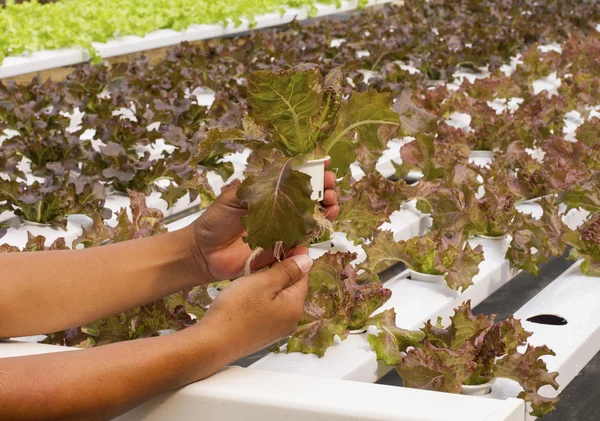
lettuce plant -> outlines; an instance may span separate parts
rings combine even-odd
[[[27,232],[28,239],[24,248],[21,250],[17,247],[15,247],[5,243],[0,246],[0,253],[13,252],[20,252],[18,251],[27,252],[39,251],[56,250],[67,250],[69,249],[63,237],[58,238],[48,246],[45,245],[46,241],[45,237],[40,235],[34,236],[31,232]]]
[[[435,275],[444,275],[447,285],[454,290],[464,290],[473,284],[472,279],[479,271],[478,265],[483,261],[483,247],[479,245],[473,249],[462,234],[445,234],[438,231],[432,231],[421,237],[414,237],[406,241],[394,241],[393,233],[389,231],[381,231],[375,237],[374,241],[365,248],[367,256],[367,262],[360,266],[376,278],[382,266],[392,262],[402,262],[410,269],[416,272]]]
[[[525,270],[537,277],[540,271],[539,265],[547,261],[550,256],[562,256],[574,234],[562,221],[562,215],[556,205],[549,198],[544,198],[537,202],[544,212],[540,218],[535,218],[531,215],[517,212],[512,224],[511,233],[512,239],[505,256],[514,267]]]
[[[31,88],[26,94],[18,93],[7,87],[6,95],[12,98],[10,104],[0,105],[0,131],[7,129],[14,130],[16,134],[3,142],[2,147],[15,152],[20,157],[26,157],[31,161],[30,165],[34,174],[44,176],[49,172],[45,164],[70,160],[84,160],[87,154],[92,150],[90,140],[81,140],[78,136],[68,131],[70,119],[60,113],[67,107],[66,99],[56,92],[61,90],[49,82]]]
[[[0,206],[0,210],[10,210],[27,221],[39,223],[57,225],[66,228],[67,221],[66,216],[80,214],[91,216],[98,213],[104,218],[110,218],[111,214],[110,209],[104,207],[106,192],[102,184],[96,181],[92,181],[84,176],[72,176],[70,171],[48,177],[42,182],[36,180],[31,185],[13,180],[0,180]]]
[[[360,284],[357,279],[357,272],[350,262],[356,258],[356,254],[348,253],[327,253],[316,260],[310,274],[309,289],[304,308],[306,312],[298,324],[296,332],[289,338],[287,345],[287,352],[298,352],[315,354],[322,358],[327,348],[332,346],[336,335],[345,340],[349,331],[363,328],[372,313],[384,304],[391,297],[391,291],[383,287],[382,283],[374,282]]]
[[[590,178],[593,170],[600,168],[600,156],[598,151],[582,142],[570,142],[561,137],[551,135],[541,146],[541,151],[544,155],[542,159],[536,159],[527,152],[523,143],[519,142],[513,142],[507,147],[506,151],[497,157],[498,165],[503,165],[513,170],[516,178],[514,183],[524,198],[531,199],[569,191],[576,186],[587,182]]]
[[[406,175],[411,169],[418,168],[423,174],[423,179],[429,181],[436,180],[444,177],[447,173],[452,171],[458,165],[466,165],[470,154],[470,146],[459,138],[464,134],[462,130],[447,125],[443,123],[438,126],[437,131],[425,132],[421,132],[414,135],[415,139],[403,145],[400,150],[402,160],[402,164],[397,167],[397,176],[402,177]]]
[[[417,199],[417,208],[424,213],[430,214],[433,222],[433,228],[445,232],[463,232],[467,235],[503,236],[509,233],[515,216],[517,212],[515,206],[518,199],[522,197],[514,176],[510,172],[498,165],[492,165],[488,167],[479,167],[472,165],[457,164],[453,169],[445,174],[445,178],[438,183],[421,181],[417,184],[403,189],[408,199]]]
[[[161,211],[157,209],[147,207],[146,202],[145,195],[141,193],[128,190],[132,218],[127,215],[127,209],[121,208],[117,213],[117,224],[114,228],[106,224],[99,214],[92,215],[93,223],[91,227],[83,227],[83,232],[73,243],[73,249],[82,244],[85,248],[99,246],[104,244],[149,237],[167,232],[166,226],[161,222],[163,215]]]
[[[332,160],[331,167],[341,175],[356,158],[356,150],[359,145],[374,153],[381,153],[386,144],[379,133],[380,127],[387,125],[398,127],[400,122],[398,113],[392,110],[393,99],[391,95],[370,90],[363,93],[353,93],[347,101],[343,100],[341,88],[343,77],[341,69],[334,69],[324,77],[314,65],[300,65],[291,70],[277,72],[259,71],[247,77],[248,112],[243,119],[241,128],[216,129],[209,132],[205,141],[199,145],[201,157],[224,141],[235,141],[250,145],[253,149],[246,172],[246,177],[238,190],[238,199],[248,204],[248,215],[242,219],[247,231],[246,240],[252,249],[272,249],[278,245],[285,248],[306,240],[312,235],[320,236],[319,228],[326,219],[318,213],[317,204],[310,199],[311,190],[310,177],[293,168],[309,159],[321,158],[330,155]]]
[[[159,0],[141,1],[112,0],[105,3],[98,3],[91,0],[63,0],[42,5],[35,2],[24,2],[17,4],[11,0],[6,0],[6,8],[0,8],[0,21],[4,27],[8,27],[21,36],[0,38],[0,64],[6,55],[22,53],[26,51],[33,52],[42,49],[53,49],[78,46],[88,49],[93,59],[99,59],[91,42],[106,42],[117,34],[122,36],[131,35],[144,36],[148,33],[160,29],[184,30],[191,25],[198,24],[232,23],[238,27],[242,22],[242,18],[248,18],[252,25],[257,14],[282,11],[284,6],[307,6],[312,14],[316,11],[312,0],[266,0],[258,3],[245,0],[237,0],[224,4],[194,0],[183,0],[175,4],[165,4]],[[327,0],[323,2],[330,4],[334,2]]]
[[[403,181],[395,182],[383,177],[378,171],[372,171],[356,182],[348,173],[342,181],[338,183],[338,198],[340,211],[333,225],[335,231],[347,233],[347,238],[357,244],[370,240],[382,224],[389,221],[389,217],[394,211],[399,210],[405,198],[402,192]]]
[[[570,234],[567,240],[573,247],[570,252],[569,259],[576,260],[583,259],[580,269],[583,274],[593,276],[600,276],[600,214],[596,213],[591,216],[587,221]]]
[[[473,316],[469,300],[460,306],[450,318],[450,325],[444,327],[440,317],[435,324],[428,320],[420,332],[401,329],[396,326],[392,309],[371,318],[369,323],[377,326],[382,331],[377,335],[369,335],[368,340],[378,358],[388,365],[395,365],[405,387],[456,393],[462,393],[462,386],[483,384],[494,378],[506,378],[517,381],[524,390],[517,396],[531,404],[531,415],[539,417],[553,410],[559,398],[547,398],[539,395],[538,390],[547,384],[558,390],[556,379],[558,373],[548,371],[541,357],[556,354],[546,346],[532,346],[527,344],[527,340],[532,334],[524,330],[520,321],[512,316],[502,321],[495,321],[495,315],[487,316],[483,315]]]

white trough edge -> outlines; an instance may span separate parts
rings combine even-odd
[[[494,399],[479,399],[470,396],[446,394],[389,386],[332,379],[318,379],[308,376],[253,370],[236,367],[230,367],[207,379],[190,385],[174,393],[161,396],[116,419],[120,421],[144,420],[149,421],[168,419],[172,421],[192,420],[201,417],[208,420],[231,421],[235,420],[344,421],[350,419],[358,421],[452,421],[460,419],[475,421],[524,421],[524,402],[517,399],[500,400]],[[435,405],[427,404],[435,401]]]
[[[554,397],[561,393],[581,370],[600,350],[600,282],[600,278],[581,275],[579,268],[580,262],[577,262],[517,311],[515,317],[521,319],[524,328],[534,334],[528,341],[533,345],[548,345],[557,355],[544,357],[549,371],[559,371],[557,379],[559,390],[555,390],[549,386],[543,387],[540,392],[543,396]],[[516,382],[506,379],[498,379],[492,388],[491,397],[502,399],[515,396],[522,390]],[[567,325],[546,325],[525,321],[530,317],[543,314],[557,315],[567,319]],[[528,415],[528,420],[536,419]]]
[[[288,23],[294,19],[303,20],[308,18],[308,7],[302,8],[288,8],[283,15],[276,12],[261,15],[256,17],[256,25],[250,29],[248,19],[242,19],[242,23],[238,28],[231,25],[226,27],[220,24],[213,24],[193,25],[181,32],[169,29],[158,30],[150,33],[144,37],[132,36],[126,36],[111,40],[106,43],[93,43],[100,57],[106,58],[123,55],[175,45],[185,41],[196,41],[241,33],[246,31],[270,27]],[[0,68],[0,79],[67,66],[71,66],[88,61],[91,57],[87,51],[81,48],[64,48],[56,50],[44,50],[35,52],[28,56],[7,56]],[[342,1],[339,9],[334,5],[315,4],[317,11],[315,18],[358,9],[358,0],[350,1]],[[389,3],[389,0],[369,0],[367,6]]]
[[[515,276],[518,272],[512,269],[504,256],[509,243],[508,239],[503,241],[480,239],[468,240],[474,248],[478,243],[483,246],[485,259],[479,266],[480,272],[473,280],[474,284],[461,294],[450,290],[447,285],[408,280],[408,270],[386,282],[385,286],[393,291],[391,298],[378,312],[394,307],[397,314],[396,322],[399,327],[410,329],[420,329],[426,320],[450,316],[455,308],[465,301],[470,299],[473,307],[480,303]],[[333,346],[328,349],[322,358],[312,354],[293,353],[287,354],[284,346],[281,353],[269,354],[250,366],[249,368],[367,382],[375,382],[392,369],[377,360],[367,341],[367,333],[351,335],[343,342],[337,338]],[[395,235],[395,239],[404,239],[424,233],[427,226],[428,216],[423,216],[420,220],[408,222],[418,232],[407,237]],[[535,204],[518,205],[520,211],[541,215],[541,208]],[[564,220],[571,225],[580,223],[582,215],[579,211],[567,215]],[[368,331],[374,333],[375,329],[371,327]]]

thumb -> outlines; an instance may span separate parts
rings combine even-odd
[[[313,261],[308,254],[299,254],[288,258],[272,266],[266,273],[267,276],[265,278],[269,284],[277,288],[278,291],[283,290],[295,284],[308,274],[313,265]]]
[[[230,208],[242,210],[247,211],[247,206],[239,201],[237,197],[237,191],[242,182],[238,178],[229,183],[222,188],[221,192],[215,200],[215,202]]]

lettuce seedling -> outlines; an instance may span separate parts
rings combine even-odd
[[[350,262],[356,258],[356,254],[348,253],[328,253],[315,260],[310,276],[309,289],[304,308],[304,315],[298,324],[297,330],[290,338],[287,345],[287,352],[299,352],[315,354],[322,358],[327,348],[332,346],[336,335],[345,340],[350,330],[359,329],[364,327],[372,313],[384,304],[391,296],[391,291],[383,287],[382,283],[374,282],[360,284],[357,280],[357,272]]]
[[[57,107],[47,113],[42,110],[35,111],[31,110],[31,103],[14,109],[12,114],[21,118],[18,124],[7,128],[16,130],[18,134],[4,141],[2,148],[13,150],[20,155],[31,160],[30,166],[34,174],[43,176],[49,174],[45,164],[70,160],[77,161],[84,160],[92,150],[91,142],[87,140],[82,140],[76,135],[71,133],[67,130],[70,124],[70,119],[59,114]]]
[[[573,246],[569,255],[569,259],[574,260],[583,260],[580,266],[580,270],[584,275],[595,276],[600,276],[600,213],[595,213],[588,220],[569,235],[566,240],[569,244]]]
[[[466,235],[502,236],[510,232],[513,220],[517,212],[515,206],[517,199],[522,197],[513,175],[505,169],[497,165],[492,165],[488,168],[457,164],[452,171],[448,172],[440,183],[421,181],[417,184],[404,189],[407,199],[417,199],[417,208],[424,213],[430,214],[433,222],[433,228],[445,232],[462,232]],[[478,180],[483,178],[483,184]]]
[[[370,323],[382,330],[378,335],[369,335],[368,340],[378,359],[389,365],[395,365],[405,387],[456,393],[462,393],[462,385],[478,385],[500,377],[517,381],[524,389],[518,396],[531,404],[531,415],[539,417],[555,409],[559,398],[547,398],[539,395],[538,390],[547,384],[558,390],[557,372],[549,372],[541,357],[556,354],[546,346],[530,346],[526,340],[533,334],[524,330],[520,321],[511,315],[508,319],[496,322],[494,316],[472,315],[470,300],[459,306],[450,318],[450,325],[444,327],[440,317],[435,325],[429,320],[420,332],[401,329],[396,326],[393,309],[373,317]],[[518,350],[527,345],[523,352]]]
[[[41,182],[36,180],[31,185],[13,180],[0,180],[0,211],[10,210],[27,221],[60,226],[66,228],[67,221],[66,216],[80,214],[91,216],[99,212],[107,220],[111,215],[110,209],[104,207],[106,192],[102,184],[82,176],[74,177],[67,171],[49,177]]]
[[[99,214],[92,215],[93,223],[91,227],[82,227],[83,231],[82,235],[73,241],[73,249],[81,244],[86,248],[105,244],[149,237],[167,232],[166,226],[161,222],[163,215],[160,210],[153,208],[148,208],[146,204],[146,199],[144,194],[130,190],[128,190],[132,218],[128,218],[127,209],[121,208],[117,213],[117,225],[114,227],[107,225]]]
[[[551,136],[541,147],[544,156],[541,160],[533,157],[526,151],[525,146],[522,142],[513,142],[507,147],[506,151],[497,157],[498,164],[514,170],[516,181],[516,186],[524,198],[531,199],[569,191],[576,186],[587,182],[592,177],[592,170],[600,169],[600,153],[583,142],[570,142],[561,137]]]
[[[414,237],[406,241],[394,241],[393,233],[389,231],[382,231],[377,234],[373,242],[365,247],[367,262],[359,266],[367,271],[373,278],[377,278],[377,274],[381,269],[383,265],[387,265],[391,262],[402,262],[410,269],[416,272],[435,275],[444,275],[447,285],[454,290],[464,290],[473,284],[472,279],[479,271],[478,265],[484,260],[482,246],[478,245],[473,250],[462,234],[444,234],[438,231],[432,231],[421,237]]]
[[[395,182],[383,177],[378,171],[373,171],[356,182],[348,173],[342,181],[338,183],[338,199],[340,211],[333,225],[335,231],[347,233],[347,238],[357,244],[361,243],[366,240],[370,240],[380,226],[389,221],[389,217],[394,211],[399,210],[405,198],[402,192],[403,181]]]
[[[294,169],[308,160],[331,156],[331,168],[342,176],[356,157],[358,145],[375,154],[382,152],[386,140],[379,135],[379,128],[386,125],[398,127],[400,123],[399,114],[392,109],[393,99],[390,93],[381,93],[371,90],[361,93],[353,93],[347,101],[342,99],[343,72],[337,67],[324,77],[314,65],[300,65],[291,70],[277,72],[259,71],[247,76],[248,111],[238,128],[216,129],[207,134],[207,139],[199,145],[200,156],[204,156],[222,142],[235,141],[251,146],[253,150],[246,172],[246,177],[238,190],[238,199],[248,204],[248,215],[242,219],[248,233],[246,239],[251,248],[270,249],[291,247],[299,242],[304,243],[310,235],[320,236],[319,228],[326,220],[318,211],[317,204],[310,199],[312,189],[309,176]]]
[[[0,253],[15,252],[20,252],[18,251],[27,252],[39,251],[58,250],[67,250],[69,249],[64,238],[60,237],[53,241],[49,247],[45,245],[46,241],[45,237],[41,235],[35,236],[29,231],[27,233],[28,239],[24,248],[21,251],[18,247],[12,246],[6,243],[0,245]]]
[[[550,256],[562,256],[566,250],[569,240],[574,238],[574,232],[562,222],[562,216],[557,206],[549,198],[544,198],[537,202],[544,212],[540,218],[535,218],[531,215],[517,212],[512,224],[511,233],[512,239],[505,256],[514,267],[525,270],[535,276],[539,275],[540,269],[539,265],[547,261]]]

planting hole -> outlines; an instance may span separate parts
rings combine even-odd
[[[549,325],[557,325],[555,326],[565,325],[568,323],[566,319],[560,316],[549,314],[543,314],[539,315],[533,316],[525,320],[533,323]]]
[[[349,330],[350,335],[351,334],[362,334],[367,332],[367,328],[365,327],[359,329]]]

